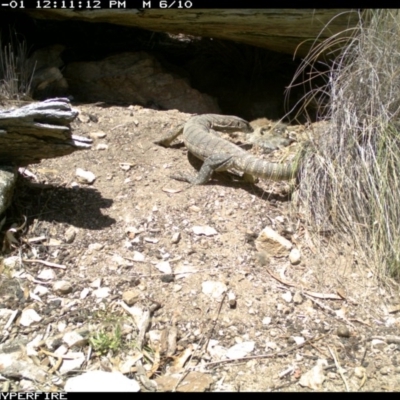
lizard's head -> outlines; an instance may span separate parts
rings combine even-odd
[[[228,122],[223,126],[219,127],[224,130],[224,131],[228,133],[230,132],[234,132],[241,131],[239,132],[249,133],[253,132],[253,128],[251,126],[246,120],[236,117]]]

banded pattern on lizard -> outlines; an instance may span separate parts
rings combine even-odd
[[[257,177],[265,179],[280,180],[290,180],[296,176],[299,167],[295,164],[281,164],[268,162],[249,153],[233,143],[220,137],[218,133],[213,129],[225,132],[233,132],[237,131],[248,132],[252,132],[252,128],[248,122],[236,116],[228,116],[213,114],[206,114],[193,117],[178,129],[155,143],[165,146],[169,146],[173,140],[183,133],[183,140],[189,152],[204,162],[197,176],[195,177],[180,176],[174,178],[187,181],[193,185],[205,184],[209,179],[214,171],[225,171],[233,169],[244,173],[245,180],[252,181]]]

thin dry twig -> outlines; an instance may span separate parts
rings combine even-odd
[[[285,356],[289,353],[303,347],[311,342],[316,342],[327,336],[327,334],[314,338],[308,339],[304,342],[298,345],[290,347],[289,349],[276,351],[271,353],[253,356],[241,357],[241,358],[221,360],[207,363],[205,366],[207,367],[221,364],[234,362],[241,361],[245,362],[246,361],[256,359],[271,358],[279,356]]]
[[[338,371],[345,385],[347,393],[348,391],[349,393],[349,387],[347,381],[344,376],[342,369],[339,364],[338,359],[337,361],[337,356],[333,350],[328,346],[328,349],[335,363],[337,371]]]
[[[50,267],[62,269],[66,269],[66,266],[59,264],[49,262],[44,260],[36,259],[24,259],[21,261],[29,263],[40,263]]]

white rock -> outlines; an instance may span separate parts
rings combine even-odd
[[[384,341],[379,339],[373,339],[371,342],[371,348],[374,350],[383,350],[387,345],[388,344]]]
[[[67,294],[71,292],[72,292],[72,286],[70,282],[66,281],[56,281],[53,286],[53,290],[58,294]]]
[[[285,292],[282,296],[281,296],[283,300],[284,300],[288,303],[290,303],[292,300],[292,295],[290,291]]]
[[[145,260],[145,256],[141,253],[137,251],[134,251],[133,254],[133,260],[136,262],[143,262]]]
[[[356,377],[360,379],[364,377],[366,374],[366,369],[364,367],[360,366],[356,367],[355,366],[354,372]]]
[[[70,226],[66,231],[64,235],[64,239],[66,243],[72,243],[74,240],[76,236],[76,229],[72,226]]]
[[[96,178],[96,177],[92,172],[83,170],[84,169],[78,168],[76,170],[76,174],[77,180],[81,183],[86,184],[90,184],[94,182]]]
[[[300,264],[301,260],[301,254],[299,250],[297,248],[293,248],[290,252],[289,256],[289,260],[292,265],[296,265]]]
[[[38,295],[41,296],[47,294],[49,291],[49,289],[42,285],[36,285],[36,286],[33,291],[33,293]]]
[[[227,358],[231,359],[235,359],[245,357],[254,350],[255,344],[256,343],[252,341],[248,341],[246,342],[238,343],[227,350],[226,355]]]
[[[61,374],[65,374],[71,371],[75,370],[79,370],[86,358],[83,352],[69,352],[65,354],[68,358],[69,359],[64,359],[62,364],[60,368],[60,372]]]
[[[96,139],[104,138],[106,137],[106,133],[102,131],[97,131],[95,132],[90,132],[89,135],[91,138]]]
[[[208,344],[207,351],[210,356],[218,360],[225,358],[226,358],[227,349],[222,346],[218,344],[220,342],[217,340],[211,339]]]
[[[293,300],[295,304],[301,304],[303,302],[303,298],[300,292],[301,291],[296,291],[296,292],[293,297]]]
[[[280,235],[270,227],[265,227],[261,232],[255,242],[255,246],[259,252],[264,252],[270,256],[283,256],[287,255],[288,251],[293,247],[292,243],[282,236]]]
[[[104,287],[93,291],[93,295],[98,298],[105,298],[109,296],[110,288],[106,287]]]
[[[277,346],[276,342],[266,341],[265,348],[266,351],[272,350],[274,351],[278,350],[278,344]]]
[[[298,345],[302,345],[305,341],[306,340],[302,337],[294,336],[292,337],[296,344]]]
[[[206,281],[202,283],[202,292],[207,295],[211,297],[216,299],[220,297],[227,291],[227,287],[224,283],[217,281]]]
[[[134,379],[129,379],[122,374],[118,372],[90,371],[78,376],[68,379],[64,388],[65,392],[137,392],[141,389],[139,385]]]
[[[59,321],[57,325],[57,328],[58,332],[62,333],[66,328],[67,327],[67,323],[64,321]]]
[[[43,270],[38,274],[37,278],[41,280],[46,281],[52,280],[56,278],[56,274],[55,273],[52,269],[48,268]]]
[[[59,246],[63,243],[60,240],[52,238],[51,237],[48,241],[47,246]]]
[[[181,236],[180,232],[175,232],[177,233],[174,233],[171,239],[171,241],[173,244],[177,244],[180,240]]]
[[[102,249],[103,249],[104,245],[105,244],[95,243],[91,243],[93,244],[89,244],[88,249],[90,250],[94,250],[98,251]]]
[[[300,385],[306,387],[310,388],[314,390],[321,390],[323,382],[324,382],[325,378],[324,372],[324,368],[327,364],[326,360],[317,360],[317,365],[307,372],[302,375],[299,382]]]
[[[42,319],[37,313],[34,309],[29,309],[22,311],[22,312],[20,320],[20,324],[27,327],[36,322],[38,322]]]
[[[102,280],[101,278],[97,278],[88,285],[93,288],[98,288],[96,289],[100,288]]]
[[[169,262],[167,261],[162,261],[164,262],[157,263],[155,266],[158,270],[166,274],[171,274],[172,272],[172,270]]]
[[[87,297],[90,292],[90,289],[86,288],[84,288],[81,292],[79,297],[81,298],[79,299],[83,299]]]
[[[98,145],[97,143],[96,150],[106,150],[108,149],[108,145],[104,143],[99,143]]]
[[[218,232],[213,228],[209,226],[193,226],[192,229],[195,234],[198,235],[212,236],[218,234]]]
[[[124,258],[121,256],[117,254],[114,254],[112,257],[112,261],[119,266],[125,266],[129,265],[129,261]]]
[[[192,274],[196,269],[193,265],[185,264],[178,264],[180,265],[176,266],[174,270],[175,274],[175,279],[181,279],[186,277]]]
[[[63,337],[63,342],[67,344],[69,348],[72,348],[74,346],[81,346],[87,343],[87,338],[82,337],[80,334],[74,331],[70,331],[72,332],[67,332]]]
[[[3,260],[3,265],[8,269],[15,269],[18,265],[19,267],[19,263],[20,257],[18,256],[10,256],[12,257],[8,257]]]
[[[270,324],[272,320],[271,317],[265,317],[264,319],[263,317],[262,324],[266,326]]]

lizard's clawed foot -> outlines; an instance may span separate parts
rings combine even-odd
[[[191,175],[182,173],[176,173],[178,174],[174,174],[170,175],[170,178],[180,181],[186,182],[188,183],[192,183],[194,179]]]

